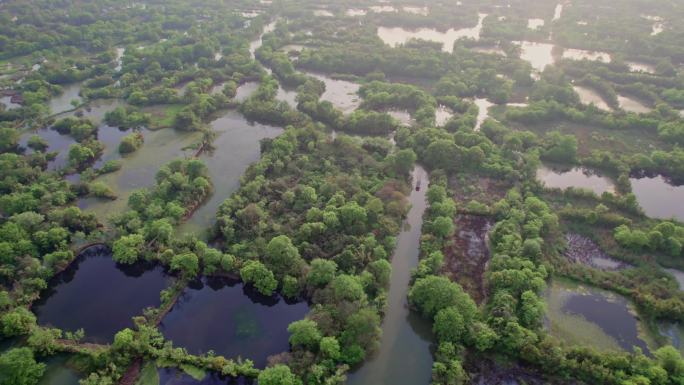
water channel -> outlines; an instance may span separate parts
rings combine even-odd
[[[432,357],[430,353],[431,329],[429,322],[410,311],[407,302],[411,270],[417,266],[419,253],[422,217],[426,207],[425,196],[428,184],[428,175],[422,167],[416,166],[412,174],[414,184],[421,180],[423,188],[418,191],[413,189],[410,198],[411,207],[403,230],[399,237],[395,253],[392,259],[392,272],[390,290],[388,295],[387,310],[382,326],[383,332],[379,351],[370,357],[360,368],[349,375],[348,385],[415,385],[428,384],[430,380],[432,361]]]

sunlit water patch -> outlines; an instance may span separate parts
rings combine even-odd
[[[520,45],[521,49],[521,59],[529,62],[534,69],[541,72],[546,66],[554,63],[554,60],[552,52],[554,44],[523,41],[521,42],[514,42]]]
[[[593,104],[598,108],[605,111],[609,111],[613,110],[610,107],[599,93],[591,89],[581,86],[573,86],[573,88],[580,98],[580,101],[584,104],[590,105]]]
[[[612,59],[609,53],[598,51],[591,51],[579,49],[564,49],[562,57],[565,59],[578,60],[584,60],[597,61],[605,63],[610,63]]]
[[[344,80],[334,79],[326,75],[315,73],[307,73],[307,75],[311,76],[325,83],[325,91],[321,97],[322,100],[331,102],[333,105],[344,113],[349,113],[356,109],[360,104],[358,93],[360,86],[359,84]]]
[[[656,72],[655,70],[655,66],[647,63],[635,62],[630,62],[625,62],[628,66],[631,72],[642,72],[650,74],[654,74]]]
[[[405,12],[413,14],[425,16],[429,15],[429,8],[426,6],[422,7],[412,6],[405,6],[401,9]]]
[[[450,108],[440,105],[436,110],[436,115],[435,113],[436,118],[435,123],[436,121],[437,126],[442,126],[446,124],[453,116],[453,112]]]
[[[348,16],[354,17],[365,16],[367,13],[367,11],[363,9],[349,9],[344,13]]]
[[[442,44],[442,50],[449,53],[453,52],[454,43],[461,38],[479,39],[483,21],[487,14],[480,13],[478,16],[478,22],[476,26],[471,28],[455,29],[452,28],[445,31],[439,31],[433,28],[421,28],[413,30],[400,27],[379,27],[377,33],[384,43],[393,47],[401,45],[412,39],[420,39],[430,41],[434,41]]]
[[[636,99],[622,95],[618,95],[618,100],[620,107],[626,111],[630,112],[641,113],[647,113],[651,111],[651,109],[641,102]]]
[[[479,131],[482,124],[489,116],[489,108],[495,105],[484,98],[479,98],[474,100],[474,104],[478,106],[478,113],[476,122],[475,131]]]
[[[251,96],[259,87],[260,83],[256,81],[250,81],[245,83],[244,83],[239,86],[236,91],[235,100],[239,102],[243,102]]]
[[[544,26],[546,24],[545,23],[544,19],[532,18],[533,19],[528,19],[527,28],[530,29],[535,30],[540,28]]]

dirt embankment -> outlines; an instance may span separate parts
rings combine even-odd
[[[444,251],[445,259],[445,274],[458,283],[470,294],[477,303],[481,303],[485,298],[484,272],[490,259],[490,253],[488,243],[488,233],[493,225],[493,221],[487,217],[472,215],[460,215],[455,219],[456,230],[451,243]]]

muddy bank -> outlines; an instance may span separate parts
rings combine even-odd
[[[484,274],[490,258],[490,253],[488,245],[488,233],[493,225],[492,220],[486,217],[473,215],[458,215],[455,221],[456,230],[451,243],[444,252],[446,275],[460,284],[473,298],[476,302],[481,303],[485,298]]]
[[[466,369],[470,376],[470,385],[545,385],[549,384],[566,385],[571,384],[557,380],[549,380],[544,378],[530,369],[514,364],[507,366],[501,365],[481,357],[470,357],[466,365]]]
[[[564,254],[566,258],[572,262],[586,265],[598,269],[608,271],[615,271],[622,270],[630,266],[628,264],[611,257],[601,250],[595,242],[588,238],[575,233],[567,233],[565,237],[567,247]]]

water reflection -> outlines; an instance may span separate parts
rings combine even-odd
[[[580,98],[580,101],[584,104],[590,105],[593,104],[598,108],[605,111],[612,111],[611,107],[606,103],[602,96],[595,91],[591,89],[581,86],[573,86],[573,88]]]
[[[446,124],[453,116],[453,112],[450,108],[443,106],[440,105],[436,110],[436,118],[435,123],[436,121],[437,126],[442,126]]]
[[[486,99],[479,98],[474,100],[474,104],[478,106],[478,113],[476,122],[475,131],[479,131],[482,124],[489,116],[489,108],[495,105]]]
[[[307,75],[311,76],[325,83],[325,91],[321,97],[322,100],[331,102],[335,107],[345,113],[350,113],[360,105],[360,101],[358,93],[360,86],[359,84],[343,80],[334,79],[326,75],[315,73],[307,73]]]
[[[426,6],[422,7],[412,6],[405,6],[401,9],[405,12],[413,14],[425,16],[429,15],[429,8]]]
[[[630,112],[641,113],[647,113],[651,111],[651,109],[636,99],[621,95],[618,95],[618,100],[620,107],[626,111]]]
[[[408,224],[399,236],[395,254],[392,259],[392,274],[386,314],[382,326],[383,332],[379,351],[368,359],[359,370],[349,375],[348,385],[386,384],[401,385],[417,385],[430,383],[432,360],[429,348],[431,339],[430,323],[410,311],[407,304],[407,297],[411,271],[418,263],[422,218],[426,205],[425,196],[428,184],[428,175],[419,165],[413,170],[413,183],[421,182],[424,187],[418,191],[413,188],[410,197],[411,208],[407,220]]]
[[[562,15],[563,9],[563,4],[559,3],[560,4],[557,4],[554,10],[554,14],[553,19],[555,21],[560,19]]]
[[[38,381],[37,385],[78,385],[80,379],[77,373],[69,367],[69,356],[61,354],[59,355],[53,356],[44,361],[46,368],[42,378]]]
[[[48,106],[53,114],[58,114],[72,109],[75,107],[70,103],[74,100],[78,101],[79,105],[82,101],[81,97],[79,95],[83,83],[80,82],[62,86],[63,93],[50,99],[48,103]]]
[[[626,62],[624,63],[628,65],[630,71],[635,72],[642,72],[650,74],[654,74],[655,72],[655,66],[654,66],[650,64],[638,62]]]
[[[615,186],[611,180],[605,177],[599,175],[584,168],[576,167],[569,170],[558,170],[545,166],[541,166],[537,173],[537,179],[543,182],[546,187],[551,188],[555,188],[566,189],[570,187],[588,189],[599,195],[605,192],[615,192]]]
[[[601,350],[621,350],[633,351],[634,346],[641,348],[645,352],[649,352],[649,348],[644,338],[640,333],[641,327],[631,305],[625,298],[609,292],[555,279],[547,290],[546,301],[548,306],[547,317],[547,327],[552,334],[574,345],[586,345],[593,346]]]
[[[449,53],[453,52],[454,43],[461,38],[479,39],[484,19],[487,15],[483,13],[478,13],[478,22],[476,26],[471,28],[465,28],[456,30],[452,28],[446,31],[439,31],[433,28],[422,28],[411,30],[399,27],[379,27],[377,33],[384,43],[393,47],[401,45],[412,39],[420,39],[442,43],[442,50]]]
[[[680,290],[684,290],[684,272],[679,270],[670,268],[663,269],[673,276],[677,282],[679,286]]]
[[[545,25],[545,23],[544,19],[532,18],[533,19],[528,19],[527,28],[529,29],[536,30]]]
[[[233,193],[240,186],[240,178],[249,165],[259,160],[260,156],[260,141],[265,138],[273,138],[279,135],[284,129],[265,125],[250,123],[240,114],[235,111],[231,111],[211,123],[212,131],[218,135],[212,144],[215,150],[202,153],[201,158],[207,166],[214,188],[211,196],[208,201],[199,208],[186,223],[179,228],[179,233],[190,232],[198,233],[212,225],[219,205]]]
[[[403,125],[406,126],[410,126],[413,122],[413,120],[410,113],[406,110],[391,110],[387,112],[389,113],[388,114],[397,120]]]
[[[579,49],[564,49],[562,57],[565,59],[578,60],[584,60],[597,61],[605,63],[610,63],[612,59],[609,53],[598,51],[591,51]]]
[[[239,102],[243,102],[251,96],[259,87],[260,83],[256,81],[249,81],[242,84],[238,87],[236,91],[235,100]]]
[[[352,17],[365,16],[367,13],[367,11],[363,9],[348,9],[345,14]]]
[[[70,267],[50,281],[48,288],[34,304],[33,309],[37,316],[39,324],[52,326],[69,331],[75,331],[81,328],[85,330],[86,340],[101,343],[111,342],[115,333],[127,327],[133,327],[132,317],[141,314],[144,308],[150,306],[157,307],[160,303],[160,292],[168,286],[168,279],[161,267],[154,267],[142,264],[131,266],[118,265],[111,259],[111,253],[107,248],[96,246],[85,250]]]
[[[277,296],[264,297],[251,288],[233,280],[216,278],[208,278],[190,284],[178,302],[164,318],[159,328],[165,337],[173,341],[175,346],[186,348],[191,354],[202,354],[211,350],[228,358],[242,357],[252,359],[257,367],[264,368],[268,357],[289,350],[287,327],[290,323],[302,319],[308,311],[308,306],[305,302],[289,303]]]
[[[521,46],[521,59],[528,61],[534,69],[540,72],[543,71],[546,66],[554,63],[552,51],[554,46],[553,44],[525,41],[513,42]]]
[[[680,221],[684,221],[684,190],[684,186],[674,186],[670,184],[660,175],[655,177],[630,178],[633,193],[635,194],[638,202],[647,216],[654,218],[665,219],[669,219],[674,218]]]

